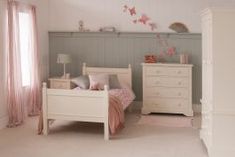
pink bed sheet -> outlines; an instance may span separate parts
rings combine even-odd
[[[123,107],[123,111],[124,110],[132,103],[135,98],[135,96],[133,92],[130,89],[124,88],[120,89],[113,89],[109,90],[109,94],[116,97],[120,100]]]

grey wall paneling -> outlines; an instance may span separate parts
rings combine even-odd
[[[156,37],[156,33],[128,32],[107,33],[93,32],[49,32],[49,50],[50,64],[49,71],[50,77],[62,75],[63,67],[56,63],[57,53],[66,53],[72,55],[72,63],[67,65],[67,72],[70,72],[72,76],[76,76],[81,75],[82,63],[86,62],[88,66],[115,67],[127,67],[129,63],[132,65],[133,71],[133,88],[138,100],[142,100],[142,69],[141,64],[144,60],[144,55],[153,52],[158,55],[162,49]],[[168,40],[169,44],[176,47],[177,55],[173,57],[166,57],[167,62],[179,62],[179,54],[186,51],[190,56],[190,63],[194,64],[193,71],[193,103],[199,104],[201,96],[201,56],[202,52],[201,39],[201,34],[193,33],[184,34],[170,33],[160,33],[161,37]]]

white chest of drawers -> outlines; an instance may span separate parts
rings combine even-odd
[[[194,65],[188,64],[169,64],[155,63],[157,64],[149,63],[143,63],[143,103],[142,114],[148,114],[152,112],[161,113],[174,113],[183,114],[187,116],[193,116],[192,103],[192,66]]]

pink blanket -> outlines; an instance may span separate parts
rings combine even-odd
[[[112,95],[109,95],[109,126],[110,132],[112,135],[116,133],[123,128],[124,128],[124,112],[121,102],[119,98]]]

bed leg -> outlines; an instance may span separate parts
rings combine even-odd
[[[43,86],[42,94],[43,98],[43,103],[42,107],[43,111],[43,133],[44,135],[48,135],[49,129],[49,121],[47,117],[47,106],[48,108],[47,103],[47,85],[44,81]]]
[[[108,123],[104,123],[104,138],[105,140],[109,140],[109,128]]]
[[[48,135],[49,131],[49,120],[45,119],[43,122],[43,133],[44,135]]]

